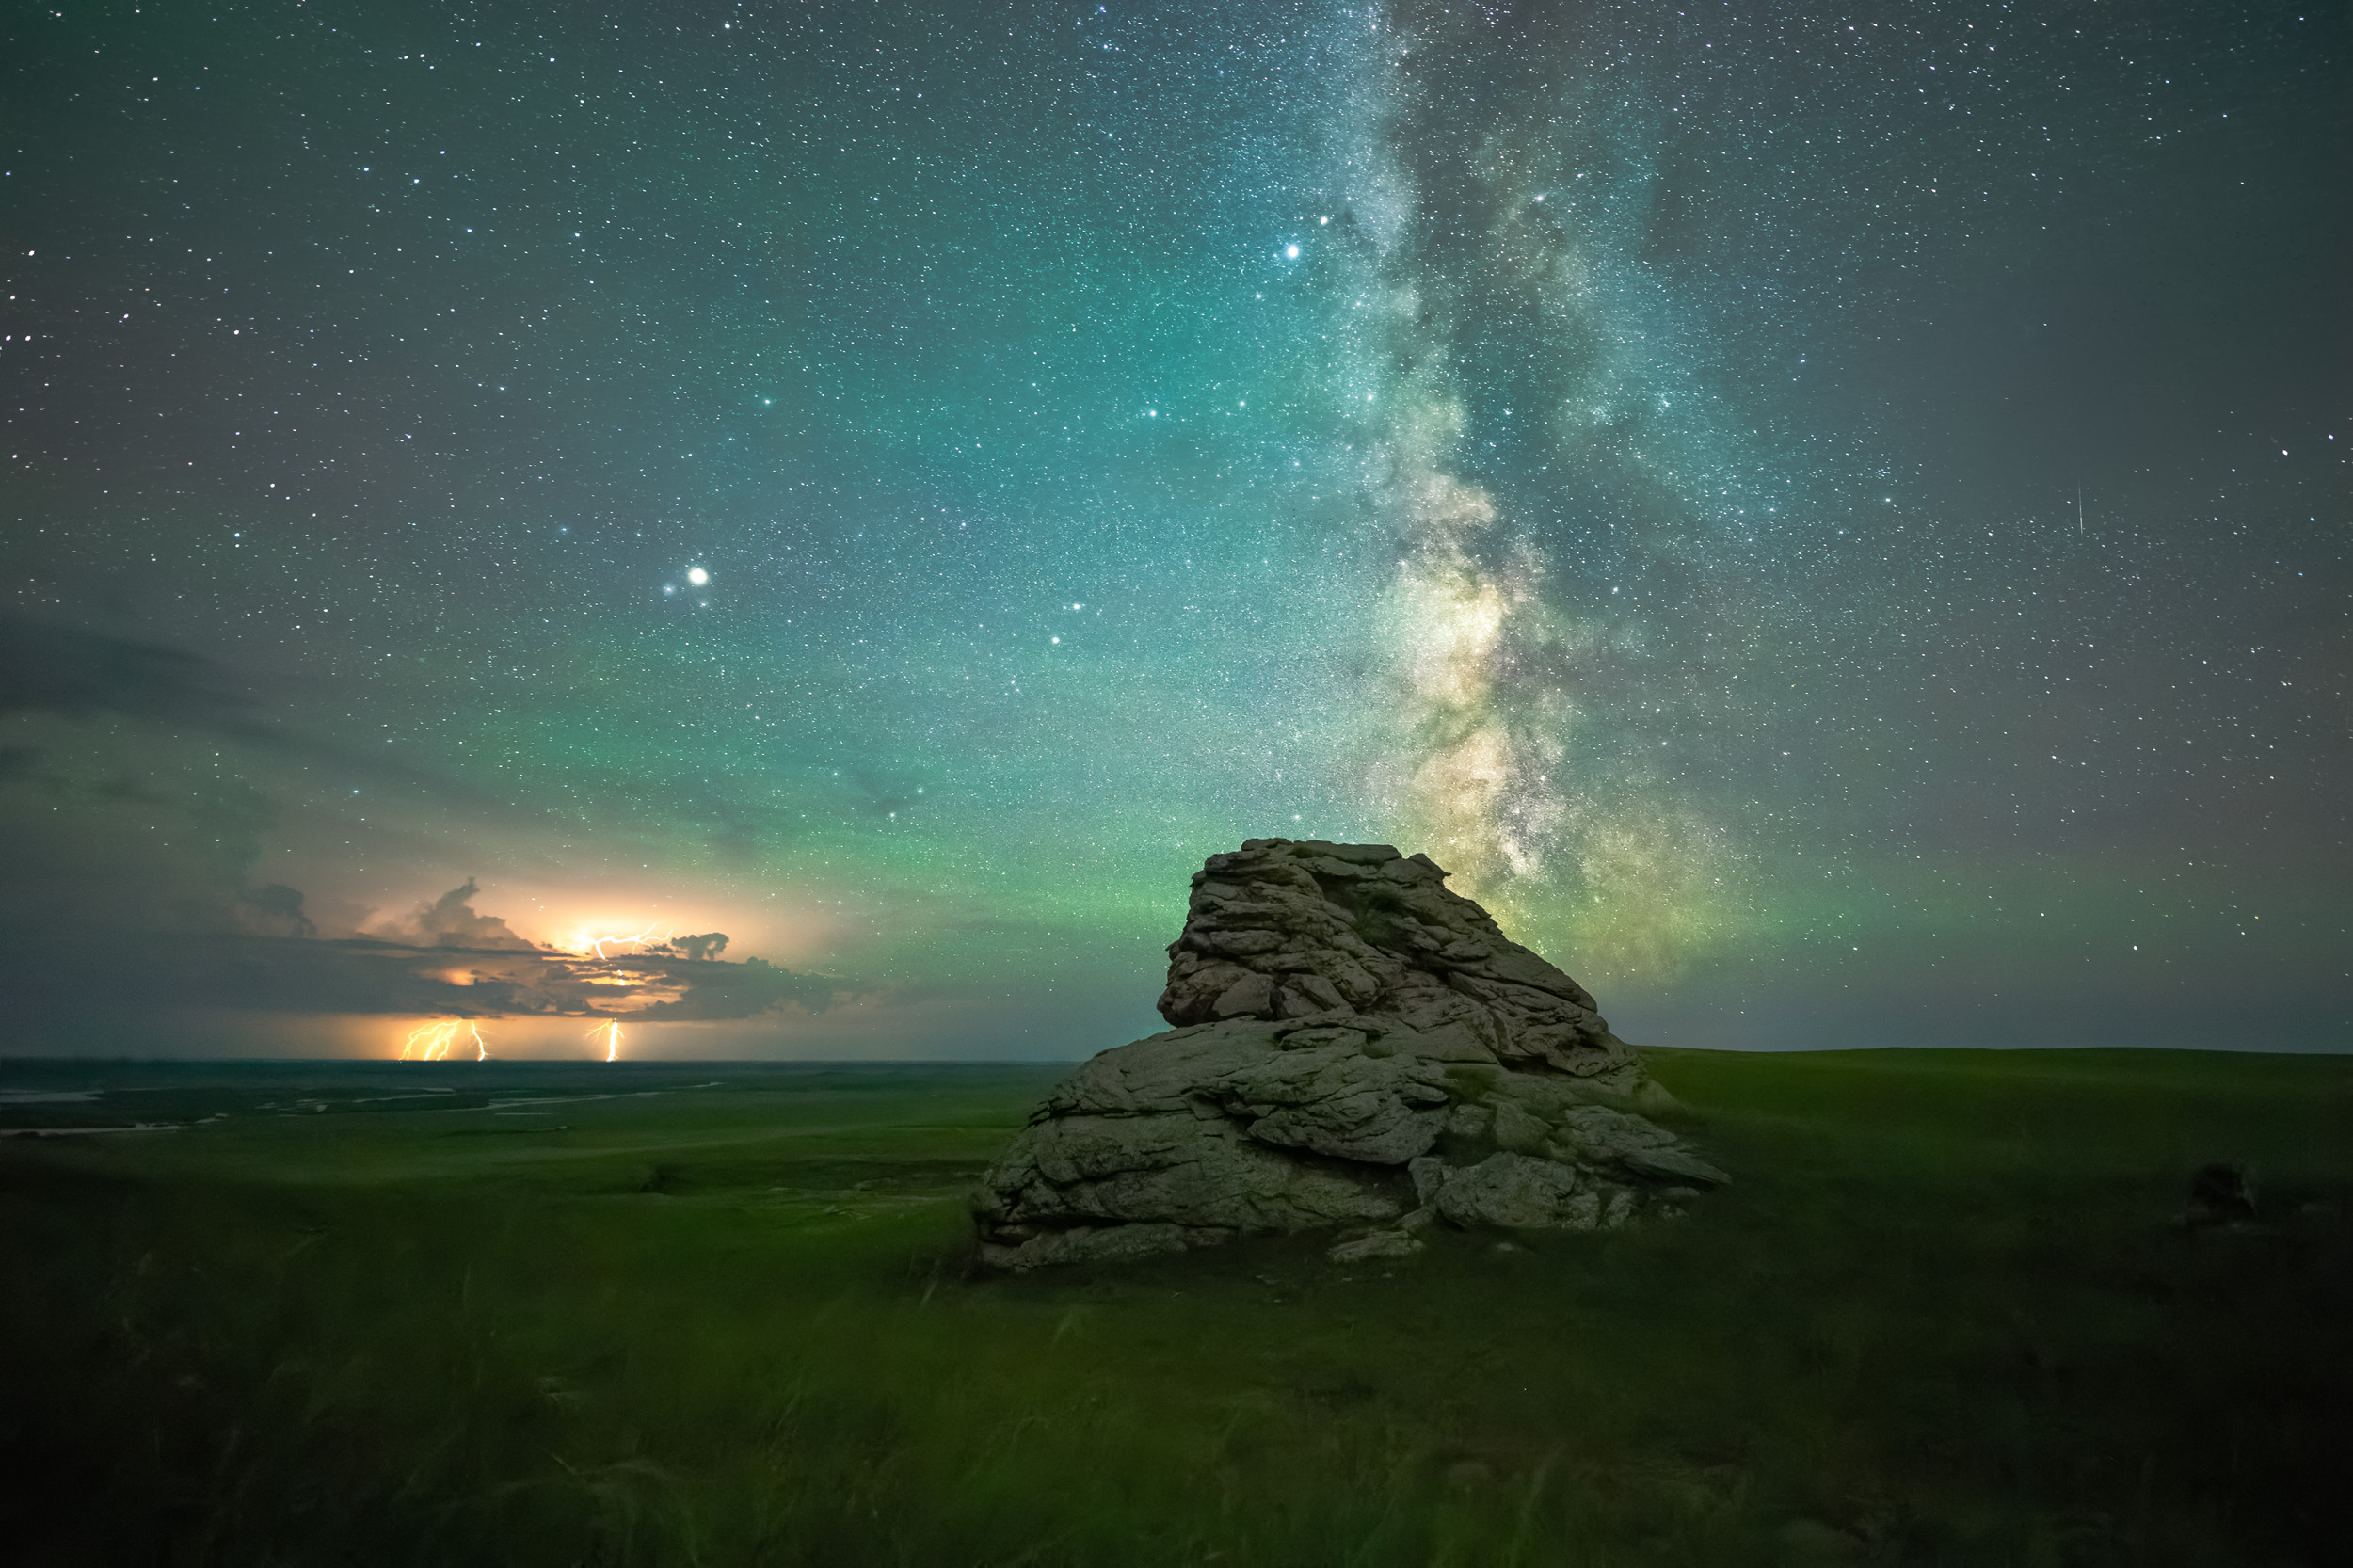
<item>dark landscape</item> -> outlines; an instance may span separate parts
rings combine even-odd
[[[5,1253],[7,1524],[22,1562],[1312,1564],[1691,1563],[2330,1564],[2353,1548],[2341,1462],[2352,1396],[2352,1064],[2342,1058],[2145,1051],[1852,1051],[1765,1055],[1657,1049],[1641,1055],[1686,1108],[1661,1116],[1740,1173],[1684,1220],[1593,1235],[1437,1236],[1419,1256],[1339,1268],[1316,1238],[1267,1239],[1126,1266],[976,1277],[967,1199],[982,1170],[1063,1069],[1038,1066],[24,1063],[0,1071],[0,1251]],[[2218,1160],[2256,1171],[2252,1221],[2185,1225],[2191,1174]]]

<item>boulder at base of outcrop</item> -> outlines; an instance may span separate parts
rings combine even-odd
[[[1479,904],[1448,890],[1434,862],[1387,847],[1271,839],[1210,857],[1197,876],[1159,1009],[1175,1029],[1096,1055],[1048,1097],[985,1176],[975,1205],[984,1264],[1016,1271],[1050,1263],[1124,1259],[1221,1242],[1240,1232],[1341,1231],[1333,1257],[1343,1262],[1408,1256],[1433,1221],[1462,1228],[1589,1229],[1615,1226],[1729,1179],[1639,1111],[1672,1103],[1594,1010],[1593,998],[1563,972],[1507,937]]]

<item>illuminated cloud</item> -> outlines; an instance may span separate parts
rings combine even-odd
[[[536,950],[537,946],[515,934],[502,917],[476,915],[471,904],[479,891],[474,879],[470,877],[460,886],[446,892],[431,904],[418,906],[408,919],[381,927],[374,934],[389,940],[409,944],[464,948]]]

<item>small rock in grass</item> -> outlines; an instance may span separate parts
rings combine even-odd
[[[1380,1230],[1336,1245],[1327,1252],[1328,1260],[1337,1264],[1351,1264],[1375,1258],[1409,1256],[1423,1251],[1424,1242],[1401,1230]]]
[[[2244,1167],[2223,1163],[2212,1163],[2200,1168],[2190,1178],[2186,1223],[2194,1226],[2250,1222],[2256,1217],[2254,1186],[2249,1172]]]
[[[1799,1518],[1789,1522],[1780,1532],[1782,1543],[1797,1555],[1812,1560],[1836,1560],[1855,1557],[1863,1551],[1864,1544],[1858,1537],[1817,1520]]]

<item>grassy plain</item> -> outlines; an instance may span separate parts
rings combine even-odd
[[[967,1278],[963,1192],[1059,1070],[1006,1067],[0,1064],[0,1127],[185,1123],[175,1131],[0,1138],[0,1527],[14,1560],[43,1563],[1347,1565],[1943,1563],[2307,1566],[2353,1561],[2345,1454],[2353,1451],[2353,1060],[2180,1053],[1878,1051],[1768,1056],[1658,1051],[1653,1067],[1688,1108],[1676,1118],[1738,1181],[1673,1224],[1594,1237],[1442,1238],[1418,1258],[1336,1270],[1308,1240],[1257,1241],[1146,1265],[1000,1281]],[[2216,1159],[2258,1168],[2262,1222],[2239,1230],[2179,1228],[2188,1173]]]

